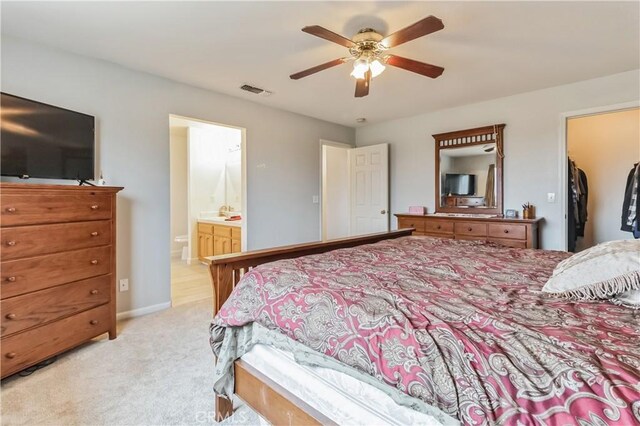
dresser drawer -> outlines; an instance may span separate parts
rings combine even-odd
[[[9,260],[83,248],[93,247],[111,244],[111,221],[105,220],[74,223],[26,226],[2,228],[0,232],[1,237],[0,256],[2,260]]]
[[[109,273],[111,266],[111,246],[85,249],[10,261],[5,261],[0,264],[1,273],[1,295],[2,299],[63,284]]]
[[[454,230],[454,223],[449,221],[439,220],[435,220],[431,221],[426,221],[425,226],[425,232],[430,233],[453,234]]]
[[[2,339],[1,346],[2,357],[1,370],[2,377],[22,370],[42,360],[69,349],[81,343],[108,331],[110,323],[110,305],[103,305],[98,307],[58,321],[11,336]]]
[[[107,303],[111,300],[110,291],[111,275],[106,275],[39,291],[3,300],[0,304],[2,315],[0,328],[2,337],[37,326]]]
[[[487,224],[483,223],[469,222],[457,222],[454,224],[454,228],[456,236],[460,235],[469,236],[487,236]]]
[[[526,225],[514,224],[488,224],[488,234],[490,237],[503,239],[513,239],[526,240]]]
[[[424,232],[425,220],[422,218],[418,218],[402,217],[398,219],[398,229],[415,228],[415,233],[420,233]]]
[[[518,248],[526,248],[527,243],[526,240],[504,239],[492,238],[488,238],[488,240],[492,242],[497,243],[504,246]]]
[[[228,226],[218,225],[214,225],[213,230],[213,235],[216,236],[222,237],[231,238],[231,230],[232,228]]]
[[[4,194],[1,198],[1,220],[3,228],[7,226],[80,221],[110,219],[112,214],[111,195],[85,194],[45,195],[26,195]]]

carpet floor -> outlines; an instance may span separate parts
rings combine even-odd
[[[1,390],[2,425],[185,425],[214,424],[214,400],[212,388],[213,357],[208,341],[208,326],[210,318],[211,300],[206,300],[183,305],[160,312],[120,322],[118,339],[100,338],[59,356],[56,362],[25,377],[14,375],[2,381]],[[241,406],[233,415],[221,424],[246,425],[259,425],[259,417],[246,406]]]

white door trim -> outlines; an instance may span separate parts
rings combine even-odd
[[[560,114],[559,133],[559,156],[560,160],[559,175],[559,182],[561,183],[558,200],[561,202],[562,214],[562,224],[561,228],[562,232],[563,249],[566,251],[568,247],[567,232],[567,194],[568,176],[567,159],[568,155],[567,150],[568,143],[567,138],[567,123],[569,119],[622,111],[640,107],[640,100],[585,109],[566,112]]]
[[[345,143],[333,141],[324,139],[320,139],[319,142],[320,164],[319,165],[320,175],[319,198],[320,222],[319,230],[320,228],[319,240],[322,241],[325,239],[325,210],[324,195],[325,185],[324,162],[324,153],[323,146],[330,146],[347,149],[352,149],[356,146]],[[350,209],[350,202],[348,207]],[[348,226],[350,227],[350,222]]]

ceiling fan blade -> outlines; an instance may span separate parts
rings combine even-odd
[[[307,33],[341,45],[345,47],[350,48],[354,47],[356,44],[352,41],[342,36],[320,26],[315,25],[313,26],[308,26],[303,28],[302,31]]]
[[[386,48],[391,48],[415,39],[440,30],[444,28],[442,21],[438,18],[433,16],[429,16],[388,36],[379,42]]]
[[[346,62],[347,58],[340,58],[316,66],[302,71],[294,74],[290,75],[290,78],[296,80],[313,74],[326,69],[339,65]]]
[[[437,78],[444,72],[444,68],[426,63],[406,58],[393,55],[387,55],[386,62],[389,65],[407,70],[416,73],[432,78]]]
[[[369,69],[365,74],[365,79],[356,79],[356,84],[355,97],[363,97],[369,95],[369,90],[372,74]]]

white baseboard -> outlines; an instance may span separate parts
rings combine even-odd
[[[117,313],[117,320],[121,320],[140,316],[149,314],[155,312],[170,308],[171,306],[171,301],[145,307],[123,312]]]

